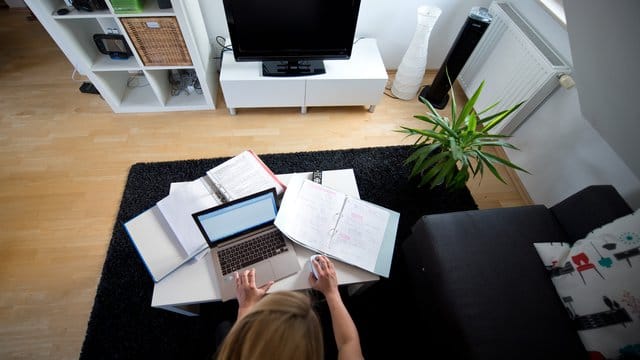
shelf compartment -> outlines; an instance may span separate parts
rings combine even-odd
[[[157,1],[153,0],[148,0],[150,1],[145,1],[144,6],[142,12],[138,13],[116,13],[116,16],[121,17],[131,17],[152,16],[175,16],[174,8],[163,9],[159,8]]]
[[[109,17],[113,16],[108,8],[107,9],[95,10],[90,12],[86,11],[81,11],[71,6],[67,6],[67,4],[62,0],[39,0],[37,6],[40,7],[54,19],[63,19],[86,18]],[[61,9],[66,9],[70,11],[64,15],[58,15],[57,11]],[[30,7],[34,4],[30,4]]]
[[[80,11],[74,8],[68,7],[66,5],[59,8],[53,10],[52,17],[57,20],[61,20],[89,18],[112,18],[113,14],[107,9],[103,10],[95,10],[91,12],[84,11]],[[66,8],[70,12],[64,15],[59,15],[55,12],[61,8]]]
[[[138,75],[127,71],[113,71],[109,72],[99,72],[93,74],[100,80],[99,82],[105,89],[99,89],[101,93],[106,100],[114,105],[111,106],[119,112],[133,112],[156,111],[162,105],[158,99],[151,84],[143,73]]]
[[[93,34],[102,34],[119,30],[115,18],[99,18],[95,19],[87,18],[72,18],[74,19],[57,20],[56,22],[59,26],[60,32],[64,42],[70,48],[86,69],[93,71],[128,70],[133,70],[141,67],[134,56],[124,60],[118,60],[112,59],[107,55],[100,52],[97,47],[93,39]]]
[[[120,19],[144,65],[149,66],[169,66],[173,65],[180,66],[191,66],[192,62],[176,17],[132,17]]]
[[[111,58],[107,55],[99,53],[98,54],[95,59],[94,57],[93,64],[91,70],[96,72],[105,71],[128,71],[139,70],[140,66],[134,56],[129,57],[128,59],[116,60]]]
[[[204,95],[201,88],[197,84],[191,92],[187,89],[176,90],[172,85],[169,77],[171,70],[165,69],[163,70],[144,70],[149,82],[153,88],[161,102],[168,108],[167,110],[190,109],[196,108],[201,109],[206,109],[210,108]],[[183,68],[180,70],[185,70],[194,71],[194,68]]]

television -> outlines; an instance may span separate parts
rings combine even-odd
[[[361,0],[223,0],[224,8],[234,57],[236,61],[262,61],[263,76],[300,76],[325,73],[323,59],[350,59]]]

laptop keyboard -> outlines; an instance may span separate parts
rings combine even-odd
[[[278,230],[274,230],[261,234],[247,241],[242,242],[238,244],[218,251],[218,256],[222,270],[223,276],[233,272],[284,252],[288,251],[285,241]]]

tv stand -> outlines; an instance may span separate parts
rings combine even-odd
[[[298,76],[317,75],[326,73],[324,64],[322,60],[293,60],[289,61],[262,61],[262,68],[263,76],[283,76],[287,77],[292,76]]]
[[[230,114],[235,115],[237,108],[285,107],[299,107],[302,113],[306,113],[308,107],[321,106],[344,106],[365,105],[371,113],[381,100],[388,79],[388,75],[381,58],[375,39],[368,38],[357,41],[353,46],[351,58],[347,60],[323,60],[326,73],[312,76],[266,76],[262,74],[262,62],[236,62],[231,52],[225,52],[222,62],[220,80],[225,102]]]

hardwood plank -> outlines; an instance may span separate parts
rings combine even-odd
[[[99,96],[79,93],[80,82],[72,80],[73,68],[37,21],[28,21],[29,12],[0,9],[1,72],[0,77],[0,190],[0,295],[0,358],[37,358],[76,359],[79,354],[100,273],[129,168],[135,162],[204,158],[234,155],[248,148],[260,153],[287,152],[407,144],[412,141],[393,131],[401,125],[417,126],[419,122],[412,116],[426,110],[417,100],[404,101],[385,96],[373,114],[360,107],[309,108],[309,114],[301,115],[298,109],[240,109],[237,116],[228,115],[222,96],[217,99],[217,111],[141,114],[115,114]],[[509,175],[509,186],[488,177],[468,185],[481,208],[523,205],[531,202],[515,176]],[[435,73],[426,72],[425,84],[429,83]]]

